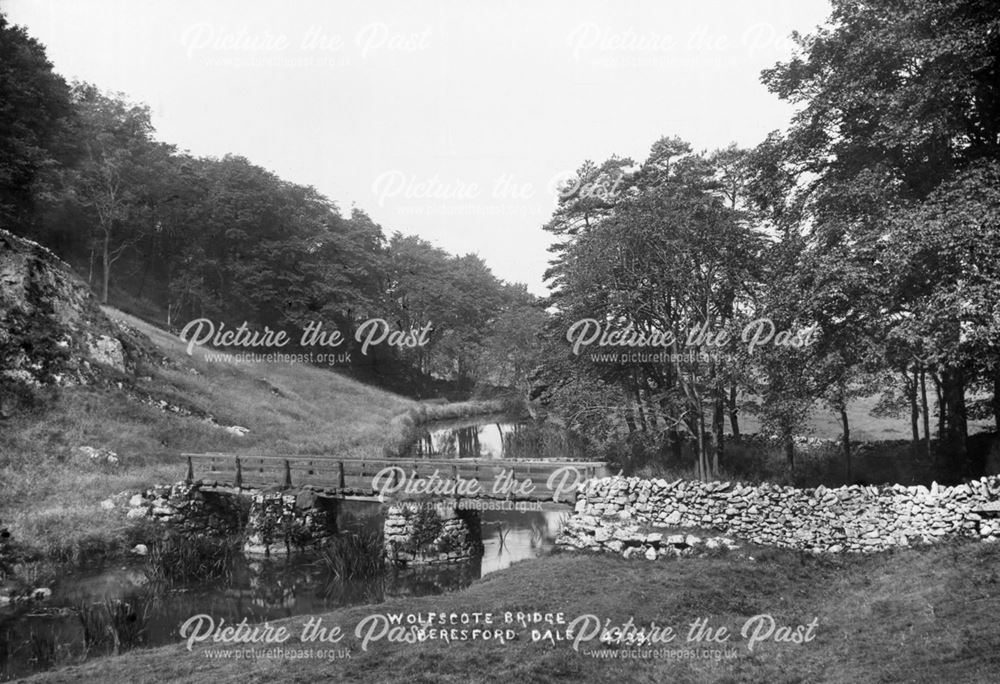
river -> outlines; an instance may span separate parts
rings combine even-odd
[[[536,558],[551,551],[562,521],[571,514],[570,506],[551,503],[536,511],[482,511],[483,556],[467,563],[386,570],[383,575],[363,581],[337,581],[320,558],[309,555],[277,560],[258,560],[235,556],[224,579],[166,585],[154,581],[144,558],[65,574],[50,586],[52,594],[48,600],[0,607],[0,682],[38,671],[115,651],[114,639],[106,639],[107,625],[88,624],[87,615],[101,615],[106,623],[115,614],[125,627],[117,648],[148,647],[179,641],[179,626],[192,615],[205,613],[217,620],[256,622],[326,612],[343,606],[379,603],[390,597],[431,595],[461,589],[484,576],[522,560]],[[413,455],[462,458],[569,457],[571,443],[554,431],[543,430],[530,423],[498,416],[429,425],[410,450]],[[384,504],[348,501],[340,505],[338,529],[359,533],[381,531]]]

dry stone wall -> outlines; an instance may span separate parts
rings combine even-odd
[[[1000,539],[1000,521],[982,508],[991,508],[1000,497],[1000,477],[991,476],[956,486],[847,486],[832,488],[801,489],[770,484],[752,485],[726,482],[674,481],[619,477],[592,480],[579,492],[575,510],[558,542],[579,548],[595,548],[619,552],[642,541],[642,530],[692,527],[715,530],[758,544],[820,552],[867,552],[934,542],[950,537],[968,537],[986,540]]]

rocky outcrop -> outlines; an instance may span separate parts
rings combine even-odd
[[[753,543],[823,553],[882,551],[889,548],[931,543],[950,537],[967,537],[988,540],[1000,539],[1000,521],[991,516],[1000,496],[1000,477],[987,477],[958,486],[846,486],[835,488],[800,489],[769,484],[753,485],[725,482],[673,481],[615,477],[592,480],[579,492],[575,511],[558,542],[579,548],[602,548],[616,552],[640,542],[633,538],[641,529],[652,530],[690,527],[718,530]],[[618,544],[631,538],[632,544]]]
[[[54,384],[87,384],[105,372],[122,374],[134,371],[135,364],[148,356],[148,343],[131,332],[120,327],[103,313],[88,287],[75,274],[69,266],[44,247],[0,229],[0,397],[7,398],[0,411],[12,411],[11,401],[23,388]]]

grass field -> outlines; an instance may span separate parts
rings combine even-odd
[[[911,429],[908,416],[873,416],[872,412],[878,402],[878,397],[868,397],[854,400],[849,406],[848,415],[852,441],[907,440],[911,438]],[[839,414],[817,405],[811,413],[807,426],[810,436],[826,439],[837,439],[843,434]],[[748,434],[758,432],[760,423],[752,415],[740,414],[740,431]],[[994,426],[993,420],[970,420],[969,425],[970,434],[983,430],[992,430]],[[931,426],[932,433],[936,426],[935,402],[932,398],[930,402]],[[728,421],[726,427],[728,433],[729,427]]]
[[[148,335],[163,354],[174,361],[174,367],[147,368],[148,378],[137,383],[139,389],[167,402],[213,415],[221,426],[239,425],[251,431],[241,438],[195,417],[185,417],[130,399],[123,391],[83,387],[63,388],[39,410],[3,421],[0,437],[0,519],[30,555],[76,562],[119,550],[133,541],[119,511],[103,511],[98,503],[111,494],[181,479],[185,471],[178,453],[185,451],[236,451],[249,454],[318,453],[351,457],[380,456],[391,417],[415,405],[412,401],[325,370],[304,365],[272,364],[235,365],[207,361],[203,350],[187,357],[180,339],[130,316],[108,309],[110,315],[123,320]],[[121,461],[117,464],[93,462],[76,449],[81,446],[111,449]]]
[[[322,616],[325,627],[340,626],[346,635],[335,647],[350,650],[349,659],[211,659],[205,651],[225,649],[223,644],[197,643],[191,653],[181,644],[104,659],[39,675],[36,681],[223,682],[582,682],[927,682],[994,682],[1000,665],[1000,632],[995,617],[1000,597],[1000,545],[969,542],[866,556],[819,557],[764,549],[745,549],[715,556],[653,561],[567,553],[514,565],[458,593],[415,599],[395,599],[379,605],[346,609]],[[662,657],[599,659],[584,652],[600,647],[595,641],[574,651],[567,642],[532,642],[529,628],[517,627],[518,637],[508,644],[482,640],[430,641],[412,644],[376,641],[364,652],[354,628],[370,614],[493,613],[498,621],[505,612],[562,612],[567,622],[588,613],[617,626],[632,618],[637,626],[672,626],[679,634],[674,642],[656,645]],[[766,638],[751,649],[740,630],[752,616],[771,614],[777,626],[807,626],[814,618],[818,621],[809,643],[785,643]],[[687,642],[688,624],[701,617],[714,630],[726,626],[731,636],[724,644]],[[734,658],[675,657],[682,649],[734,649]],[[319,645],[299,642],[304,616],[284,621],[293,636],[283,647],[295,650]]]

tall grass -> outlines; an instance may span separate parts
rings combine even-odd
[[[194,536],[182,536],[178,534],[170,534],[150,544],[143,565],[144,573],[151,582],[166,585],[182,584],[194,581],[200,582],[229,579],[232,575],[235,562],[241,551],[242,537],[237,535],[221,539]]]
[[[319,561],[335,581],[366,580],[373,579],[382,575],[386,568],[384,544],[382,534],[370,532],[350,532],[336,535],[321,553]]]
[[[146,641],[152,601],[149,597],[137,597],[129,600],[107,599],[105,601],[78,605],[77,609],[83,628],[86,655],[118,654],[145,645]]]
[[[56,663],[58,658],[59,648],[56,638],[51,632],[44,630],[38,630],[32,629],[29,634],[26,645],[29,650],[29,657],[28,659],[32,666],[38,669],[43,669],[51,667]]]

